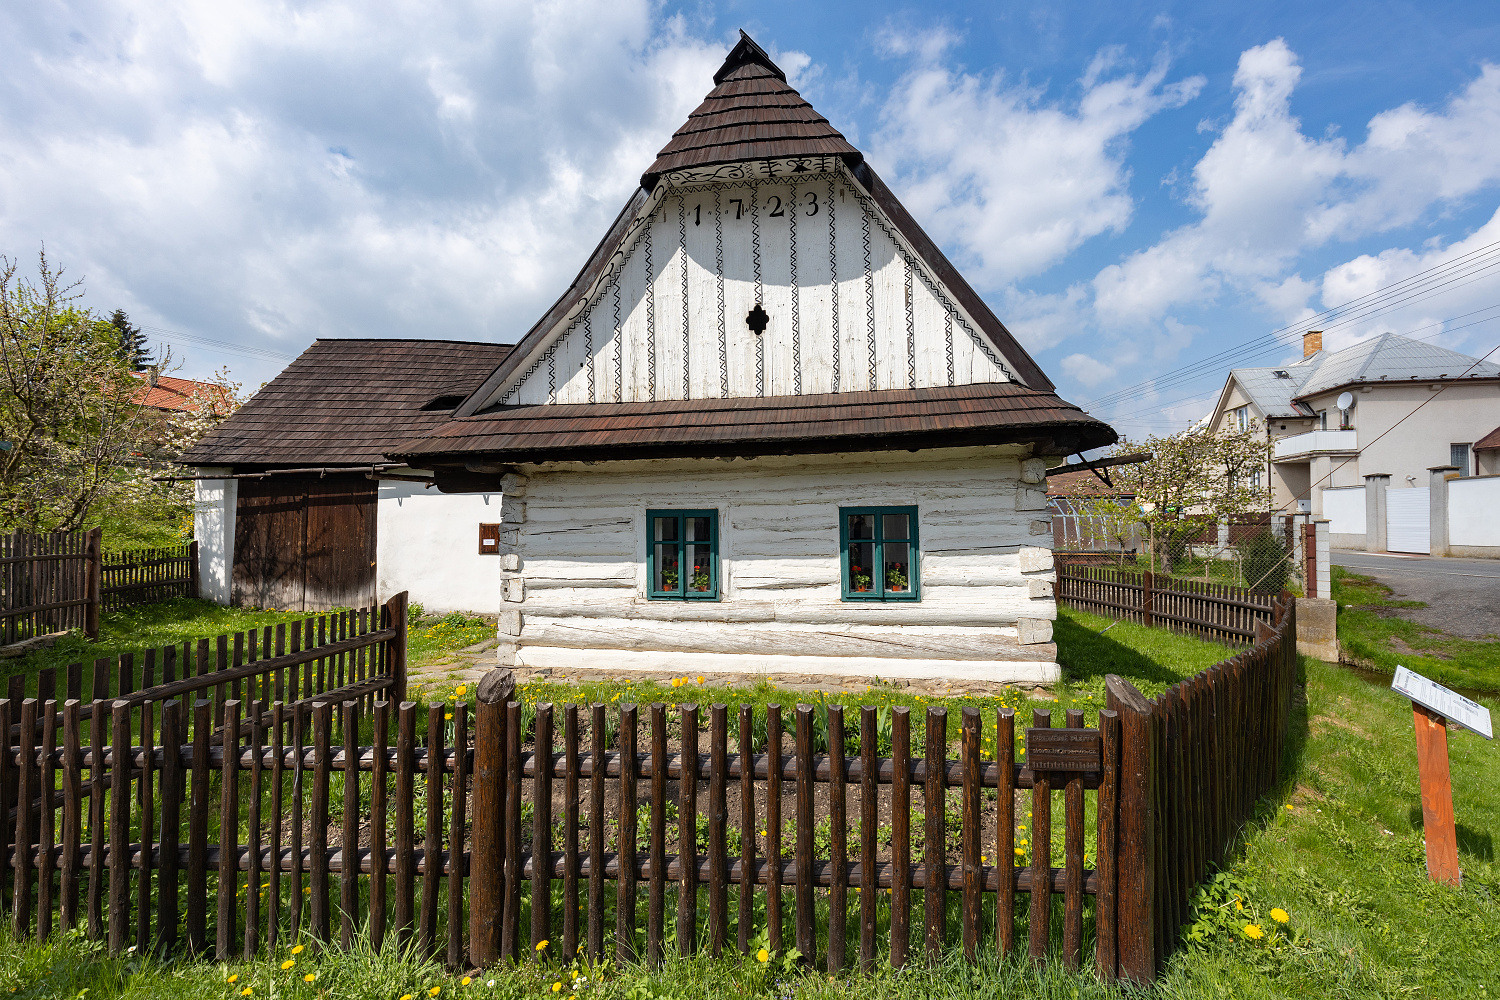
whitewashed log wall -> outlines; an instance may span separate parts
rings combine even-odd
[[[833,157],[816,161],[820,170],[787,177],[765,164],[770,176],[750,176],[739,166],[724,168],[737,176],[668,175],[660,184],[603,277],[578,307],[539,345],[488,402],[514,404],[581,403],[795,395],[1013,381],[1009,364],[849,173]],[[753,333],[745,319],[758,302],[770,319],[764,333]]]
[[[503,512],[501,659],[531,667],[656,669],[673,672],[797,673],[1047,682],[1059,676],[1050,625],[1056,614],[1043,464],[1018,447],[747,460],[690,460],[528,467],[508,480]],[[917,505],[921,540],[920,602],[871,604],[841,600],[838,516],[840,506]],[[719,510],[721,599],[714,602],[649,601],[646,597],[645,511],[654,507]]]

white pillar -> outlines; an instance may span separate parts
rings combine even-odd
[[[1323,599],[1331,599],[1331,574],[1329,529],[1330,521],[1323,519],[1315,521],[1316,593],[1308,595]],[[1309,580],[1310,586],[1314,582]]]
[[[1388,474],[1372,474],[1364,476],[1366,487],[1366,551],[1381,552],[1386,550],[1386,537],[1387,491],[1390,478]]]
[[[1429,468],[1430,486],[1429,492],[1430,514],[1429,528],[1430,538],[1430,555],[1435,556],[1447,556],[1449,542],[1448,519],[1448,476],[1458,474],[1458,466],[1446,465]]]
[[[237,494],[237,479],[221,479],[200,479],[195,482],[194,539],[198,541],[200,598],[227,606],[231,600]],[[219,474],[230,475],[233,469],[226,467],[201,467],[193,470],[193,474],[198,476]]]

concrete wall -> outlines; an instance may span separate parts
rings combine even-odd
[[[1448,534],[1449,554],[1456,556],[1500,556],[1500,490],[1500,476],[1490,476],[1448,480]]]
[[[445,613],[457,610],[493,615],[501,601],[500,555],[478,555],[479,524],[501,522],[501,491],[485,494],[444,494],[414,482],[382,481],[379,486],[377,512],[377,596],[381,602],[405,589],[411,602],[422,604],[428,613]]]
[[[1364,548],[1366,540],[1366,509],[1365,486],[1357,486],[1323,490],[1323,515],[1329,522],[1330,542],[1334,548]]]
[[[230,601],[233,563],[238,481],[233,479],[199,480],[195,482],[194,536],[199,545],[200,597],[226,606]],[[204,467],[194,470],[194,475],[229,474],[229,468]]]

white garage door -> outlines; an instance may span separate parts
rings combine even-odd
[[[1387,490],[1387,547],[1388,551],[1426,554],[1430,554],[1430,487]]]

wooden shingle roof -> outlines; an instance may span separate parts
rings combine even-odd
[[[400,440],[435,429],[450,416],[454,407],[486,378],[511,350],[513,345],[454,341],[369,339],[318,339],[226,421],[191,448],[181,460],[186,465],[251,467],[369,465],[385,462],[384,454]]]
[[[817,155],[842,155],[852,167],[863,158],[857,149],[787,83],[785,74],[745,32],[714,77],[715,87],[667,143],[642,178],[642,186],[650,191],[659,175],[671,170],[751,160]]]
[[[1116,433],[1106,424],[1052,394],[1015,383],[988,383],[961,386],[756,398],[727,398],[595,404],[557,404],[504,407],[449,421],[390,450],[389,455],[418,465],[459,464],[479,454],[500,462],[620,460],[663,457],[774,455],[905,449],[1036,442],[1044,453],[1066,454],[1112,444]]]

